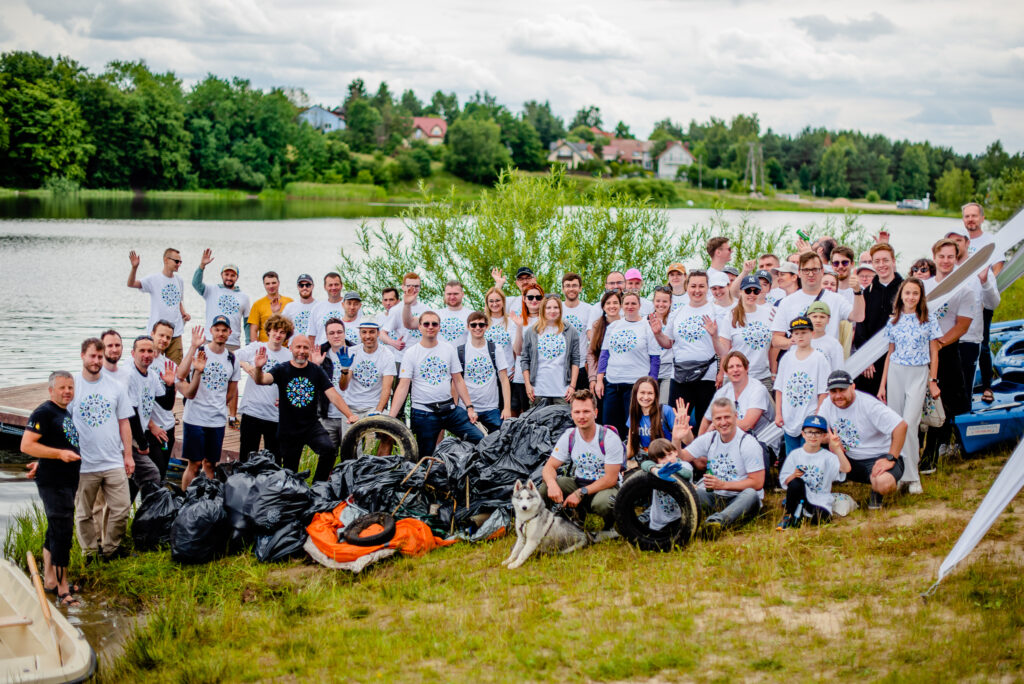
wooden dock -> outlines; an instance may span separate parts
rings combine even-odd
[[[48,399],[47,382],[0,389],[0,434],[20,439],[32,411],[40,404]],[[238,457],[240,434],[238,430],[228,427],[226,431],[222,450],[222,460],[232,460]],[[175,446],[171,454],[172,458],[180,458],[181,440],[181,416],[184,408],[180,394],[176,399],[174,409],[177,425]]]

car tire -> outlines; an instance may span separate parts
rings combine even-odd
[[[664,480],[651,473],[638,473],[624,480],[616,497],[614,512],[616,528],[622,538],[643,550],[666,551],[687,546],[694,538],[700,526],[701,513],[696,493],[691,483],[680,477],[675,477],[670,481]],[[639,519],[639,515],[650,506],[654,491],[661,491],[672,497],[680,509],[681,518],[659,530],[653,530]]]
[[[389,543],[395,535],[396,531],[395,520],[389,513],[379,512],[362,516],[351,523],[345,528],[344,541],[349,544],[363,547],[384,545]],[[384,528],[381,532],[371,535],[361,535],[363,531],[374,525],[379,525]]]
[[[384,434],[391,438],[400,449],[405,459],[414,462],[419,461],[417,442],[409,427],[403,422],[390,416],[379,415],[361,418],[348,428],[339,448],[342,461],[358,457],[358,447],[364,436],[370,433]]]

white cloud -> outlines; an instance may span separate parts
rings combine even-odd
[[[636,39],[628,35],[619,27],[597,16],[579,18],[551,15],[541,20],[521,19],[515,22],[509,31],[509,46],[513,53],[559,60],[602,60],[631,58],[638,54]]]

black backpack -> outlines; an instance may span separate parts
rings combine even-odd
[[[492,341],[487,341],[486,343],[489,356],[496,374],[498,371],[496,361],[496,346]],[[466,345],[465,344],[457,346],[457,354],[461,366],[465,369],[465,351]]]

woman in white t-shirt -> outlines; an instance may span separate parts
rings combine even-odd
[[[515,363],[515,355],[513,347],[514,324],[511,319],[506,313],[504,295],[500,289],[493,287],[485,293],[485,308],[483,312],[488,326],[484,336],[485,340],[494,344],[497,352],[505,356],[509,371],[509,381],[512,382]]]
[[[641,377],[658,374],[662,349],[655,338],[648,319],[640,315],[641,299],[638,291],[628,291],[623,296],[623,318],[608,325],[603,340],[599,358],[595,395],[603,401],[602,421],[606,425],[614,426],[620,435],[625,433],[631,393],[635,382]]]
[[[591,392],[595,391],[596,385],[599,355],[607,328],[610,324],[620,318],[622,294],[617,290],[605,292],[599,303],[600,313],[595,316],[588,332],[588,342],[586,363]]]
[[[539,320],[539,314],[544,294],[543,289],[535,283],[522,293],[520,313],[511,313],[507,316],[511,321],[509,330],[513,341],[514,364],[511,389],[512,416],[518,416],[524,411],[530,408],[531,401],[527,395],[522,373],[521,358],[523,347],[525,330]]]
[[[671,383],[670,404],[683,397],[693,408],[696,424],[707,409],[715,391],[715,380],[717,373],[717,353],[715,345],[718,335],[718,328],[715,319],[717,312],[716,307],[708,301],[708,277],[705,271],[692,270],[687,279],[687,286],[690,299],[689,303],[677,309],[670,318],[668,327],[664,334],[674,347],[674,378]]]
[[[718,350],[723,357],[730,351],[739,351],[749,363],[749,376],[764,385],[767,390],[771,392],[772,382],[768,356],[771,347],[772,335],[770,327],[773,310],[770,304],[757,304],[763,287],[756,276],[747,276],[742,280],[739,301],[724,319],[719,327],[719,343]]]
[[[739,351],[733,350],[724,357],[722,364],[725,370],[726,383],[714,394],[714,399],[724,397],[733,402],[736,408],[737,426],[745,431],[754,433],[771,423],[771,418],[774,414],[769,392],[760,382],[753,381],[749,374],[749,360]],[[702,419],[698,435],[702,435],[711,428],[711,411],[709,406]]]
[[[658,375],[659,399],[662,404],[668,403],[671,381],[673,374],[673,349],[670,347],[661,349],[661,361]],[[672,288],[668,286],[657,286],[654,291],[653,297],[654,313],[650,315],[656,317],[661,323],[663,327],[667,327],[669,317],[673,310],[673,298]]]
[[[525,388],[528,397],[535,407],[555,404],[566,404],[574,390],[579,370],[579,350],[578,333],[571,325],[567,326],[562,319],[562,303],[557,293],[544,296],[541,319],[526,329],[523,344],[523,351],[520,358]]]

